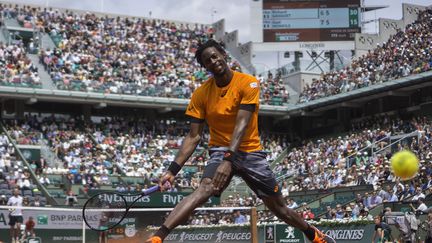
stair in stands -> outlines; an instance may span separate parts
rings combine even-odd
[[[49,49],[51,50],[55,48],[56,46],[52,39],[49,35],[45,33],[41,33],[42,39],[41,37],[42,45],[42,49]]]
[[[290,87],[290,85],[285,84],[285,88],[289,95],[288,102],[290,104],[296,104],[299,99],[299,93],[295,91],[295,90]]]
[[[39,56],[35,54],[28,54],[28,56],[36,67],[38,68],[39,77],[40,77],[42,84],[42,88],[47,89],[57,89],[51,77],[44,67],[39,61]]]
[[[17,19],[13,18],[4,18],[4,25],[8,28],[12,27],[17,28],[22,28],[22,26],[18,23]]]
[[[8,43],[8,38],[5,36],[4,31],[8,31],[5,29],[4,28],[6,27],[2,27],[1,29],[0,27],[0,42],[5,44]]]
[[[53,168],[56,166],[54,165],[62,165],[62,163],[61,161],[53,151],[51,151],[51,149],[48,144],[48,141],[44,139],[41,139],[40,145],[41,147],[41,157],[45,159],[49,166]]]

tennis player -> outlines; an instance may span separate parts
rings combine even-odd
[[[21,194],[20,190],[16,187],[13,191],[13,196],[9,198],[8,202],[7,203],[8,206],[13,206],[18,207],[10,210],[9,215],[10,234],[12,239],[11,241],[12,243],[19,242],[19,238],[21,229],[21,225],[23,222],[22,205],[23,199],[20,194]]]
[[[147,242],[156,243],[161,243],[170,231],[187,220],[194,210],[205,202],[212,196],[219,196],[228,185],[234,175],[240,176],[274,214],[286,223],[303,231],[307,238],[313,242],[333,242],[335,241],[306,222],[294,211],[288,208],[282,196],[274,175],[266,160],[266,154],[263,150],[260,140],[258,129],[258,116],[260,89],[260,85],[257,79],[250,75],[231,70],[226,60],[227,54],[222,46],[214,40],[211,39],[200,45],[195,54],[196,60],[213,75],[194,92],[185,114],[190,117],[191,121],[190,131],[183,141],[182,145],[174,160],[160,179],[161,189],[168,182],[173,183],[176,175],[194,151],[200,141],[205,122],[207,123],[210,133],[209,150],[210,158],[206,167],[199,187],[190,195],[177,204],[164,223]]]

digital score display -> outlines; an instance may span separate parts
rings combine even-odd
[[[323,1],[315,0],[311,1],[303,0],[263,0],[263,42],[295,42],[318,41],[341,41],[354,40],[355,33],[360,33],[361,29],[360,17],[361,15],[360,0],[321,0]]]

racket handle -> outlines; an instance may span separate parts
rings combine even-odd
[[[155,185],[157,186],[154,186],[148,189],[143,191],[142,193],[143,195],[147,195],[153,193],[157,191],[159,191],[160,188],[159,185]]]

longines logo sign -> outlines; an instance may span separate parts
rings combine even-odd
[[[348,230],[328,230],[324,232],[331,237],[336,240],[362,240],[364,236],[364,230],[362,229],[352,229]]]
[[[306,42],[301,42],[303,43],[299,43],[300,50],[301,49],[310,49],[325,48],[325,43],[319,42],[314,42],[310,43]]]

